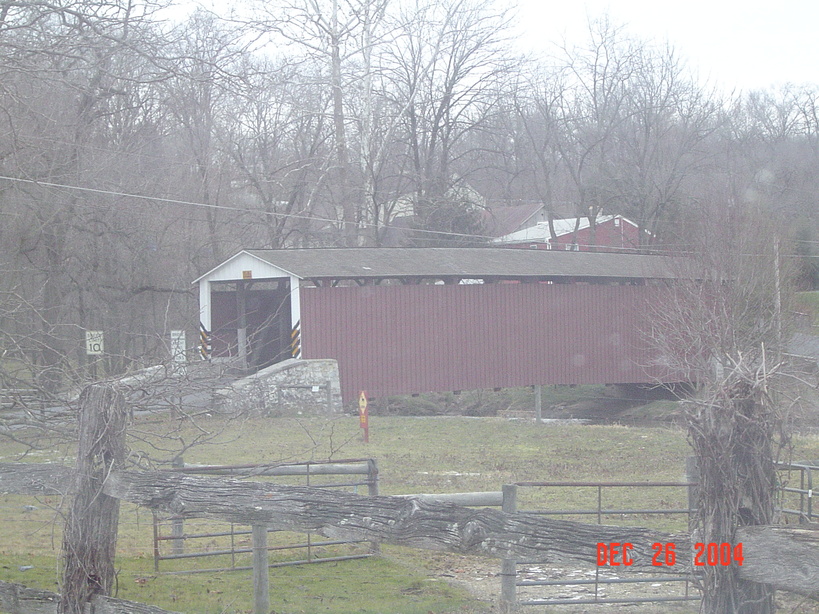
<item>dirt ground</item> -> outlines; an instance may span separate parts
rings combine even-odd
[[[470,614],[499,614],[498,602],[501,588],[500,561],[475,557],[465,557],[443,553],[429,553],[424,565],[432,578],[463,587],[481,602],[477,609],[469,610]],[[696,614],[699,609],[699,601],[668,602],[538,606],[520,608],[520,614],[528,612],[542,614]],[[650,581],[637,584],[613,584],[599,585],[598,599],[619,599],[665,597],[670,595],[683,596],[685,584]],[[518,581],[594,580],[596,570],[577,566],[558,568],[548,565],[528,565],[519,567]],[[582,600],[594,598],[594,585],[517,587],[518,601],[540,599]],[[799,595],[779,592],[776,597],[778,612],[790,614],[819,614],[819,602]],[[599,575],[600,579],[612,579],[647,576],[643,574],[618,574],[607,570]],[[693,586],[689,584],[689,595],[698,594]]]
[[[497,613],[501,586],[500,561],[440,553],[430,554],[425,565],[432,577],[464,587],[482,603],[480,613]],[[552,599],[579,601],[596,598],[601,599],[641,599],[671,596],[682,597],[686,595],[686,583],[654,581],[651,576],[642,575],[650,581],[637,583],[602,583],[595,588],[594,583],[569,585],[527,586],[517,588],[518,601]],[[660,409],[662,416],[642,416],[633,409],[642,405],[628,400],[596,399],[544,408],[543,417],[546,419],[658,424],[681,423],[681,416],[674,403],[656,404],[650,410]],[[670,602],[542,606],[521,609],[522,614],[528,610],[542,614],[593,614],[615,612],[643,614],[696,614],[699,610],[699,601]],[[521,565],[518,569],[518,582],[594,581],[596,575],[601,580],[619,580],[618,575],[610,570],[601,571],[579,565],[559,568],[549,565]],[[789,614],[819,614],[819,602],[799,595],[779,592],[777,596],[777,610]],[[799,425],[805,431],[815,430],[819,424],[819,415],[815,411],[808,416],[800,416]],[[688,584],[688,594],[694,596],[698,594],[694,585]],[[509,417],[513,419],[531,419],[529,415]],[[635,574],[621,574],[622,578],[634,578]]]
[[[483,604],[478,612],[494,613],[499,612],[498,601],[501,589],[500,561],[473,557],[464,557],[442,553],[430,553],[425,562],[425,567],[432,578],[453,583],[466,589]],[[557,614],[569,614],[619,612],[633,612],[641,614],[651,614],[663,612],[679,614],[695,614],[698,609],[696,601],[684,603],[606,604],[537,606],[529,611],[541,613],[545,611]],[[684,584],[653,581],[636,584],[600,584],[597,591],[597,599],[642,599],[672,595],[683,596]],[[597,570],[579,565],[558,568],[551,565],[533,565],[518,566],[518,582],[547,581],[588,582],[594,580]],[[567,600],[578,601],[596,598],[594,584],[573,585],[525,586],[517,588],[518,600]],[[642,576],[619,574],[606,570],[599,573],[600,580],[618,580],[622,578]],[[690,595],[697,594],[691,586]],[[528,608],[522,608],[521,613],[525,614]]]

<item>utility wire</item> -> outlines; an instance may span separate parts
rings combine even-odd
[[[226,205],[212,204],[186,200],[144,195],[103,189],[86,187],[0,175],[0,180],[66,190],[71,190],[102,195],[145,200],[168,204],[227,211],[269,217],[322,222],[339,226],[353,224],[358,228],[380,228],[377,224],[366,222],[351,222],[312,215],[266,211],[257,209],[250,209]],[[609,245],[598,245],[584,244],[583,248],[604,249],[608,250],[617,249],[617,253],[643,253],[647,250],[654,254],[682,255],[693,252],[690,248],[676,249],[671,246],[654,246],[615,248]],[[499,238],[495,236],[411,228],[412,232],[426,234],[434,236],[492,240]],[[797,243],[810,244],[819,243],[819,241],[795,239]],[[564,251],[560,245],[554,245],[554,251]],[[539,242],[537,240],[518,242],[522,244]],[[811,258],[805,255],[792,255],[790,257]],[[15,214],[0,212],[9,215]]]
[[[153,196],[142,195],[130,193],[49,182],[0,175],[0,180],[15,182],[58,189],[71,190],[96,194],[154,201],[169,204],[213,209],[279,218],[297,219],[330,223],[336,225],[354,224],[358,228],[377,228],[376,224],[365,222],[348,222],[341,220],[316,216],[266,211],[255,209],[247,209],[233,206],[212,204]],[[438,236],[447,236],[476,239],[495,239],[491,236],[421,229],[413,229],[413,232],[423,233]]]

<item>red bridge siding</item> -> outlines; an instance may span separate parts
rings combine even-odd
[[[303,288],[301,311],[303,358],[333,358],[339,361],[343,399],[354,400],[361,389],[373,397],[408,393],[545,384],[647,383],[656,381],[650,368],[646,345],[638,331],[647,302],[658,290],[645,286],[522,283],[518,284],[381,286],[338,288]]]

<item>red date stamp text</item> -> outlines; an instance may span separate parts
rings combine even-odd
[[[744,560],[742,543],[732,544],[726,543],[695,543],[693,563],[694,567],[713,566],[728,566],[733,565],[742,566]],[[597,566],[631,566],[634,562],[632,554],[634,550],[633,543],[606,542],[597,543]],[[672,542],[658,543],[652,543],[652,566],[673,566],[677,564],[676,545]]]

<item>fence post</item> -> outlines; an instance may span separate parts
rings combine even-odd
[[[535,405],[535,419],[538,424],[542,422],[542,385],[534,385]]]
[[[379,496],[379,473],[376,459],[367,459],[368,469],[368,475],[367,479],[368,493],[369,496]]]
[[[153,538],[154,571],[159,572],[160,553],[159,544],[159,525],[158,527],[159,520],[157,516],[156,511],[152,510]]]
[[[79,437],[76,465],[71,492],[73,496],[66,521],[63,538],[63,588],[58,610],[59,614],[82,614],[85,605],[95,594],[109,595],[115,578],[115,554],[120,505],[118,500],[103,493],[102,488],[109,473],[123,464],[125,456],[125,437],[128,414],[123,395],[115,386],[110,384],[90,384],[80,394]]]
[[[368,495],[371,496],[379,496],[379,473],[376,459],[368,459],[368,473],[367,477]],[[370,542],[370,554],[380,554],[381,552],[379,542]]]
[[[686,457],[685,464],[685,480],[690,484],[696,484],[687,486],[688,494],[689,526],[693,520],[693,511],[697,508],[698,498],[698,484],[700,480],[700,475],[699,468],[696,456],[691,455]]]
[[[501,586],[500,609],[503,614],[513,613],[517,610],[516,584],[517,576],[517,564],[515,559],[503,559],[501,573]],[[503,498],[502,511],[506,513],[517,513],[517,484],[506,484],[502,486]]]
[[[172,522],[171,531],[172,535],[175,539],[172,540],[172,554],[184,554],[184,520],[180,517],[173,517]],[[172,464],[173,468],[184,468],[185,465],[183,457],[178,456],[173,459]]]
[[[267,527],[263,525],[252,525],[253,570],[254,600],[254,614],[269,614],[270,610],[269,601],[269,571],[267,541]]]

